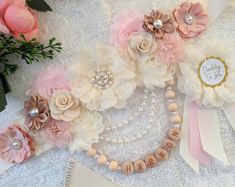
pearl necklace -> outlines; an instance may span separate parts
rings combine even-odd
[[[118,161],[110,159],[103,153],[99,153],[95,147],[93,147],[87,152],[87,156],[96,158],[99,165],[107,165],[110,171],[120,171],[126,175],[129,175],[135,172],[138,173],[145,171],[148,168],[152,168],[157,166],[158,162],[166,160],[168,157],[169,152],[173,150],[176,146],[176,141],[180,140],[181,134],[181,129],[180,131],[181,123],[181,117],[178,110],[178,106],[174,100],[176,93],[171,89],[175,84],[174,80],[167,82],[167,85],[165,93],[165,98],[168,100],[167,105],[167,110],[172,113],[169,121],[172,127],[168,130],[166,138],[163,141],[160,147],[153,153],[147,154],[144,159],[139,159],[133,162],[127,161],[120,163]],[[108,142],[115,143],[129,143],[129,141],[115,141],[108,139]],[[112,128],[108,127],[108,131],[113,130],[117,130],[120,126],[120,129],[123,125],[118,126],[116,125]],[[148,90],[144,92],[144,99],[143,103],[146,103],[147,96]],[[151,108],[151,114],[155,107],[152,105]],[[107,140],[107,138],[102,137],[101,140]],[[152,91],[152,100],[154,95]],[[151,102],[153,104],[156,102]],[[135,115],[136,117],[139,115]],[[106,131],[107,133],[107,128]]]

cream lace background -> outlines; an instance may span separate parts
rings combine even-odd
[[[175,0],[86,0],[48,0],[48,3],[53,7],[53,12],[40,14],[39,17],[41,28],[41,41],[46,41],[49,37],[56,36],[63,44],[64,49],[62,54],[56,56],[52,63],[64,63],[69,64],[73,53],[77,48],[86,47],[90,47],[99,42],[107,42],[109,35],[109,26],[112,15],[126,8],[136,8],[144,12],[148,12],[154,9],[168,10],[179,2]],[[128,177],[117,173],[112,173],[103,167],[99,167],[94,160],[86,157],[84,153],[77,153],[72,156],[88,167],[98,173],[123,186],[134,186],[138,187],[147,186],[222,186],[235,186],[235,134],[224,115],[220,110],[220,128],[226,154],[231,164],[230,166],[225,166],[218,161],[214,161],[211,168],[201,167],[201,174],[199,175],[193,172],[180,156],[178,150],[174,151],[166,162],[160,164],[157,168],[149,170],[141,174]],[[20,187],[52,187],[63,186],[64,178],[68,159],[71,155],[67,150],[52,150],[36,158],[36,157],[21,165],[16,165],[0,176],[0,186],[5,187],[11,187],[15,186]],[[163,90],[156,90],[157,96],[157,105],[156,117],[159,123],[155,123],[155,128],[147,136],[136,142],[125,146],[109,145],[101,145],[102,149],[114,159],[123,160],[136,159],[155,149],[162,139],[167,127],[167,114],[164,108]],[[6,110],[0,114],[0,129],[7,125],[10,121],[16,120],[19,112],[23,105],[24,93],[31,82],[34,78],[34,74],[53,61],[49,61],[44,63],[27,66],[22,64],[15,74],[9,77],[9,81],[12,87],[12,93],[7,95],[8,105]],[[207,31],[206,36],[211,36],[230,40],[235,38],[235,13],[233,7],[228,7],[222,16],[211,25]],[[138,90],[134,97],[130,99],[130,103],[127,108],[121,111],[113,111],[109,112],[105,115],[114,122],[120,121],[126,116],[130,115],[140,106],[140,102],[143,95],[143,90]],[[127,131],[120,133],[127,137],[144,129],[148,120],[147,113],[147,109],[137,123],[136,120]],[[182,104],[183,95],[179,100]]]

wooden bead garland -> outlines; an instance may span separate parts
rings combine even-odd
[[[113,160],[109,160],[106,155],[102,154],[97,154],[97,150],[93,147],[88,151],[87,152],[87,156],[97,158],[97,161],[99,165],[107,165],[110,171],[120,171],[124,174],[126,175],[130,175],[134,173],[134,172],[139,173],[143,172],[148,168],[153,168],[157,166],[159,162],[163,161],[167,159],[169,154],[176,146],[176,141],[180,140],[181,135],[181,131],[180,128],[182,119],[178,111],[178,106],[175,102],[171,101],[176,97],[176,95],[174,91],[173,92],[171,86],[174,86],[175,82],[176,81],[172,80],[166,83],[167,86],[165,94],[165,98],[168,99],[167,110],[172,113],[172,115],[169,120],[170,122],[173,126],[173,128],[169,129],[166,137],[163,141],[161,146],[153,153],[148,154],[144,159],[140,159],[133,162],[129,161],[126,161],[122,163],[118,163],[117,161]]]

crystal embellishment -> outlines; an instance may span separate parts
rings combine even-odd
[[[95,88],[100,89],[105,89],[110,87],[113,83],[113,76],[111,72],[104,69],[97,69],[92,75],[91,81]]]

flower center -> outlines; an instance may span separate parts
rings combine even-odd
[[[194,23],[194,17],[192,15],[188,14],[187,14],[184,19],[184,20],[186,24],[191,25]]]
[[[108,88],[113,84],[112,79],[113,81],[113,77],[111,72],[104,69],[97,69],[92,75],[91,81],[95,88],[100,89],[104,89]]]
[[[13,149],[18,150],[20,150],[23,146],[23,145],[22,141],[18,139],[14,139],[12,143],[12,145]]]
[[[61,131],[59,127],[57,125],[53,125],[51,128],[51,132],[56,135]]]
[[[38,108],[32,108],[29,113],[30,116],[33,117],[33,118],[38,116],[39,112]]]
[[[155,21],[154,19],[153,26],[157,29],[161,29],[163,27],[163,23],[160,19],[156,19]]]

